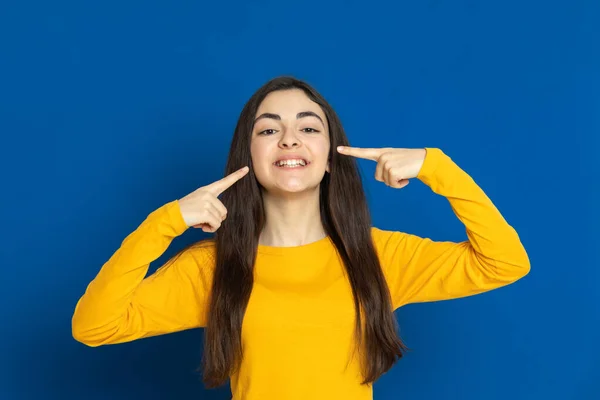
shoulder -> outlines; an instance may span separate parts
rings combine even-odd
[[[372,226],[371,231],[372,238],[376,246],[385,246],[392,243],[398,243],[406,238],[411,235],[404,232],[393,230],[387,230]]]
[[[214,239],[210,238],[196,242],[190,245],[183,251],[187,256],[199,259],[210,259],[214,260],[216,252],[216,244]]]
[[[191,244],[185,247],[172,256],[167,263],[157,270],[157,273],[171,274],[175,274],[186,277],[193,280],[199,277],[210,277],[215,267],[215,244],[214,239],[205,239]]]
[[[182,251],[182,257],[189,260],[193,260],[195,265],[201,270],[207,271],[211,271],[214,269],[216,260],[216,244],[214,239],[210,238],[196,242],[190,245]]]
[[[422,245],[430,241],[419,236],[401,231],[395,230],[388,230],[375,227],[371,227],[371,230],[373,243],[379,255],[385,258],[394,257],[405,257],[414,252]]]

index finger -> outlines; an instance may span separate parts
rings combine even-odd
[[[371,160],[376,161],[382,153],[383,149],[373,148],[363,148],[343,146],[339,146],[338,151],[343,154],[352,156]]]
[[[244,176],[246,175],[249,170],[249,166],[246,166],[236,171],[221,179],[214,182],[207,187],[215,196],[219,195],[235,183]]]

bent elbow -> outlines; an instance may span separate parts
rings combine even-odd
[[[528,255],[527,252],[523,246],[521,246],[521,259],[519,263],[518,262],[520,274],[519,279],[529,274],[529,273],[531,269],[531,263]]]
[[[531,269],[531,264],[528,256],[524,249],[523,249],[522,253],[517,261],[511,262],[507,269],[511,272],[507,274],[512,278],[511,281],[515,282],[528,275]]]
[[[84,331],[74,325],[72,325],[72,336],[76,341],[85,345],[89,347],[96,347],[100,346],[100,344],[92,340],[91,336],[86,334]]]
[[[485,259],[480,257],[479,260],[479,264],[482,270],[487,271],[490,278],[502,283],[507,284],[515,282],[529,274],[531,267],[529,257],[522,247],[521,250],[517,252],[511,251],[511,252],[500,257],[490,258]]]
[[[71,333],[73,338],[78,342],[90,347],[98,347],[106,344],[110,344],[117,328],[112,326],[112,324],[108,326],[92,325],[79,320],[76,314],[71,321]]]
[[[522,278],[529,274],[531,267],[529,260],[527,258],[526,262],[523,263],[519,269],[520,273],[518,276],[517,280]]]

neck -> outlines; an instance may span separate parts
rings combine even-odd
[[[321,220],[319,201],[319,187],[314,191],[289,194],[285,196],[275,196],[263,191],[263,199],[266,217],[266,222],[259,239],[259,244],[268,246],[281,247],[297,246],[311,243],[323,239],[326,235]]]

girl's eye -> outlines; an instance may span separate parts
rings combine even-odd
[[[260,135],[269,135],[276,131],[273,129],[267,129],[257,133]],[[311,128],[305,128],[301,130],[304,131],[308,133],[313,133],[313,132],[318,133],[319,131],[315,129]],[[308,132],[307,131],[308,129]]]

